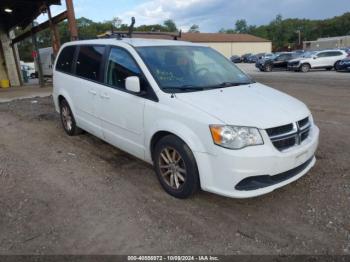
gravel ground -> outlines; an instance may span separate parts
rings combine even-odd
[[[288,93],[302,100],[310,107],[321,130],[320,146],[317,154],[318,162],[311,172],[295,183],[262,197],[243,200],[230,199],[203,192],[187,200],[177,200],[167,195],[159,185],[152,167],[87,134],[71,138],[65,135],[54,110],[51,98],[41,98],[16,101],[0,104],[0,254],[350,254],[350,110],[350,74],[319,71],[305,74],[286,72],[260,73],[251,65],[239,65],[258,81]]]

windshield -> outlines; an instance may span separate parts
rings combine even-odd
[[[189,46],[159,46],[155,47],[139,47],[137,50],[155,78],[162,90],[166,92],[178,92],[199,91],[209,89],[228,87],[252,83],[253,81],[236,66],[230,61],[220,54],[212,49],[207,47]]]

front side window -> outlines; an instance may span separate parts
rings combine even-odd
[[[158,46],[156,47],[138,47],[137,50],[161,88],[166,92],[200,91],[206,89],[221,88],[252,83],[252,80],[230,61],[220,54],[212,49],[207,47],[195,46]]]
[[[143,85],[143,79],[141,76],[141,72],[138,66],[134,60],[128,52],[122,49],[118,48],[112,48],[108,58],[107,67],[105,78],[105,83],[111,86],[116,87],[121,89],[125,89],[125,79],[131,76],[136,76],[140,77],[141,83],[141,88]]]
[[[328,53],[326,52],[322,52],[324,53],[320,53],[316,56],[320,58],[323,57],[327,57],[328,55]]]
[[[98,46],[82,45],[84,46],[80,46],[80,48],[76,64],[76,75],[83,77],[87,79],[95,81],[99,81],[100,77],[100,67],[102,63],[105,47],[103,46]]]
[[[66,46],[61,52],[58,58],[56,66],[56,70],[61,71],[67,73],[71,73],[73,60],[76,47],[74,46]]]

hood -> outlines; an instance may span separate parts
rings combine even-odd
[[[223,122],[226,124],[233,125],[255,127],[263,129],[279,126],[298,121],[310,115],[308,108],[300,101],[290,96],[261,84],[255,82],[255,84],[218,89],[197,92],[185,93],[180,93],[176,95],[178,99],[201,110]]]

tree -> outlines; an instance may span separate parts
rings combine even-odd
[[[199,33],[200,31],[199,30],[199,26],[195,24],[193,24],[188,31],[190,33]]]
[[[163,22],[165,23],[163,23],[166,28],[167,31],[170,32],[174,32],[178,31],[177,27],[174,21],[170,19],[167,20]]]
[[[240,19],[236,21],[235,26],[235,31],[238,33],[247,33],[248,31],[248,27],[247,23],[245,19]]]
[[[118,17],[114,17],[111,22],[113,26],[115,29],[119,29],[120,28],[122,24],[122,20]]]

